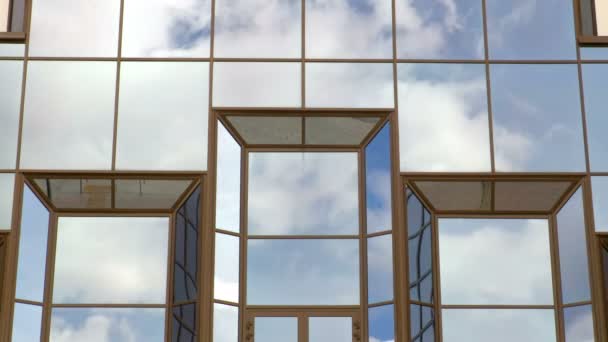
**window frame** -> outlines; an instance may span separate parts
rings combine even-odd
[[[581,6],[582,2],[587,0],[574,0],[576,25],[577,39],[578,43],[582,46],[608,46],[608,35],[598,35],[597,32],[596,4],[596,0],[590,0],[591,13],[590,14],[591,24],[593,31],[593,35],[586,34],[584,31],[585,20],[585,16],[582,12],[582,8]]]
[[[8,0],[8,10],[7,27],[1,30],[0,31],[0,43],[24,43],[27,38],[29,30],[31,14],[31,8],[32,0],[22,0],[24,5],[23,22],[23,29],[19,31],[12,31],[11,27],[13,23],[14,11],[15,10],[14,5],[15,1],[20,1],[18,0]]]

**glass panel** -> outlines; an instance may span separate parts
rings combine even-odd
[[[249,240],[248,245],[247,267],[248,273],[247,282],[248,304],[253,305],[354,305],[359,304],[360,295],[359,288],[359,241],[355,239],[346,239],[342,240]]]
[[[587,36],[591,36],[595,35],[594,30],[595,32],[594,13],[594,5],[593,3],[598,1],[592,0],[579,0],[580,7],[581,33]]]
[[[226,119],[234,128],[246,144],[302,144],[302,117],[285,117],[233,116],[227,116]]]
[[[14,195],[15,179],[14,174],[0,174],[0,230],[10,230],[12,227],[13,197]]]
[[[606,138],[605,133],[608,128],[608,118],[605,114],[608,103],[605,97],[605,81],[608,76],[608,64],[585,64],[583,67],[584,95],[587,126],[587,133],[589,149],[590,166],[592,171],[608,171],[608,149],[606,149]],[[608,58],[608,55],[604,57]]]
[[[495,341],[499,342],[522,341],[541,341],[545,342],[556,341],[555,315],[553,310],[526,309],[444,309],[442,313],[443,341],[448,342],[464,341],[477,342]]]
[[[487,13],[489,48],[490,59],[576,59],[575,38],[573,7],[572,3],[567,1],[558,1],[542,2],[523,0],[506,1],[502,0],[487,0]],[[517,78],[526,73],[517,73]]]
[[[490,154],[488,112],[485,69],[483,65],[433,64],[398,64],[399,123],[401,132],[400,139],[401,171],[490,171],[491,167]]]
[[[207,170],[207,145],[209,64],[190,62],[183,63],[165,62],[152,62],[130,63],[121,64],[121,75],[116,165],[118,169],[159,170]]]
[[[586,305],[584,306],[579,306],[564,309],[565,332],[566,338],[566,342],[578,342],[582,341],[587,342],[594,342],[594,331],[592,309],[591,305]]]
[[[416,181],[415,184],[429,201],[432,206],[437,210],[442,210],[446,211],[455,210],[478,210],[487,211],[491,210],[491,183],[486,181],[482,182],[476,181]]]
[[[585,165],[581,112],[577,69],[575,65],[505,65],[491,65],[492,77],[492,95],[494,126],[495,160],[497,171],[509,172],[514,171],[547,171],[558,172],[585,171]],[[535,41],[533,45],[547,47]],[[556,86],[547,87],[548,83]]]
[[[557,229],[559,248],[561,279],[563,304],[591,300],[589,281],[589,276],[585,220],[582,193],[582,189],[579,189],[568,201],[557,215]]]
[[[189,304],[178,306],[173,308],[173,325],[172,329],[174,338],[173,337],[172,342],[195,342],[194,338],[196,335],[196,327],[197,323],[196,310],[196,304]]]
[[[17,279],[16,298],[21,299],[42,302],[44,289],[47,245],[49,218],[49,212],[27,186],[24,186],[19,248]]]
[[[118,342],[144,341],[159,342],[164,341],[165,315],[165,309],[142,309],[130,308],[126,309],[118,308],[53,308],[51,319],[51,341],[71,342],[92,341],[96,340]]]
[[[320,342],[353,342],[353,323],[351,317],[310,317],[308,322],[309,326],[309,341]]]
[[[394,305],[385,305],[387,306],[373,307],[369,309],[369,338],[371,342],[391,341],[395,341],[394,312]]]
[[[241,164],[241,150],[240,146],[227,131],[222,124],[218,123],[217,170],[216,213],[216,227],[235,232],[240,232],[240,226]]]
[[[173,276],[174,292],[173,297],[175,302],[192,301],[198,299],[198,271],[199,239],[200,223],[200,187],[190,195],[186,202],[178,211],[176,216],[175,231],[174,273]]]
[[[213,105],[222,107],[299,107],[301,103],[301,63],[293,63],[251,62],[215,62],[214,66],[213,87]]]
[[[60,217],[58,223],[57,242],[54,281],[53,303],[90,304],[94,303],[137,304],[165,304],[167,275],[167,254],[169,218],[105,217]]]
[[[215,261],[214,284],[214,298],[237,303],[239,302],[239,281],[240,271],[239,267],[240,247],[240,239],[237,237],[217,233],[215,237]]]
[[[43,192],[47,195],[47,199],[58,209],[80,208],[96,209],[111,208],[112,184],[111,179],[35,179],[36,184],[43,189]]]
[[[394,108],[394,90],[392,65],[385,63],[306,63],[306,106],[326,108],[331,107],[362,108]]]
[[[568,189],[572,186],[572,182],[528,181],[517,182],[513,181],[507,182],[495,182],[495,209],[509,211],[549,211],[556,206]]]
[[[178,1],[162,0],[124,0],[124,6],[122,40],[122,57],[209,57],[211,0]]]
[[[592,47],[581,47],[580,50],[581,55],[581,59],[586,60],[608,60],[608,48],[600,46],[594,46]],[[583,69],[587,68],[584,64]],[[586,92],[584,96],[587,96]]]
[[[25,14],[26,4],[26,0],[12,0],[12,19],[10,31],[15,32],[24,32],[25,30],[24,25],[26,12]]]
[[[25,45],[23,44],[5,43],[0,43],[0,57],[24,57],[25,51]]]
[[[432,224],[430,212],[426,209],[422,203],[411,191],[406,190],[407,204],[407,217],[409,264],[410,293],[411,299],[423,302],[433,303],[434,298],[433,287],[433,266],[432,235]]]
[[[214,304],[213,319],[213,342],[238,342],[239,318],[239,312],[238,307],[234,307],[226,305],[218,304]]]
[[[107,169],[111,168],[113,131],[116,62],[79,62],[35,61],[29,63],[23,127],[23,138],[21,154],[21,168],[64,169]],[[91,3],[87,3],[88,10],[95,10]],[[72,21],[68,17],[64,23]]]
[[[595,0],[595,14],[597,30],[597,36],[608,36],[608,2],[600,0]]]
[[[608,177],[592,177],[593,200],[595,231],[598,232],[608,232]]]
[[[392,229],[392,174],[390,125],[387,124],[365,148],[365,155],[366,195],[367,233],[373,233]]]
[[[308,117],[305,119],[306,131],[305,143],[312,145],[358,145],[362,143],[364,139],[373,130],[380,119],[377,117]]]
[[[325,234],[336,235],[359,235],[358,186],[358,161],[356,153],[297,153],[275,152],[277,153],[249,153],[249,162],[248,234],[253,235]]]
[[[120,0],[91,0],[86,2],[71,0],[47,0],[38,2],[32,7],[31,22],[30,48],[29,52],[30,56],[59,57],[116,57],[118,50],[118,37],[120,14]],[[90,77],[89,82],[96,78]]]
[[[0,81],[0,121],[3,123],[0,126],[0,168],[10,169],[15,168],[17,148],[21,97],[21,92],[23,69],[23,62],[19,61],[0,61],[0,75],[2,75]]]
[[[301,11],[302,1],[296,0],[277,1],[249,0],[218,0],[215,7],[214,48],[214,56],[219,57],[241,57],[274,58],[284,57],[301,58]]]
[[[15,303],[13,320],[12,335],[11,341],[28,342],[40,342],[41,338],[42,308],[41,306],[27,305],[19,303]]]
[[[553,304],[553,292],[548,221],[544,220],[524,219],[439,219],[439,254],[441,277],[441,294],[442,304],[453,304],[457,305],[468,304],[510,304],[529,305],[533,304],[546,305]]]
[[[255,317],[254,340],[260,342],[298,342],[298,317]],[[310,341],[313,341],[317,342],[314,339]]]
[[[416,305],[412,304],[410,307],[410,321],[411,327],[410,340],[416,342],[430,342],[434,341],[434,334],[435,324],[434,309],[431,307]]]
[[[116,190],[116,208],[143,209],[171,209],[176,203],[176,202],[188,187],[192,184],[192,180],[168,180],[124,179],[115,181]]]
[[[375,303],[392,300],[393,298],[393,264],[392,241],[392,235],[385,235],[380,237],[368,238],[368,303]]]
[[[390,1],[365,1],[359,2],[306,0],[306,56],[312,58],[392,58],[393,54],[392,45],[392,11]]]

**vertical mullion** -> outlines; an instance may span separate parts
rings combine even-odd
[[[199,186],[200,191],[199,195],[198,218],[197,252],[197,278],[196,278],[198,290],[197,297],[197,303],[195,310],[196,317],[193,328],[195,329],[196,335],[195,341],[197,342],[201,340],[201,330],[199,318],[201,317],[203,303],[203,299],[204,280],[213,279],[213,277],[205,277],[201,269],[204,262],[203,253],[205,246],[205,228],[204,221],[206,213],[205,209],[207,204],[205,201],[205,190],[208,185],[206,182],[206,177],[201,176]]]
[[[431,227],[432,255],[433,259],[432,263],[433,267],[433,284],[435,315],[434,314],[437,340],[435,341],[441,342],[443,341],[442,326],[442,315],[441,292],[440,258],[439,247],[439,225],[437,216],[433,213],[431,213]]]
[[[555,319],[557,341],[565,341],[565,333],[563,315],[563,308],[561,284],[561,273],[559,257],[559,239],[557,229],[557,219],[555,213],[548,218],[549,223],[550,249],[552,272],[551,271],[552,277],[554,297]]]
[[[247,206],[248,200],[248,180],[249,176],[248,169],[248,157],[249,153],[247,149],[241,146],[241,164],[240,217],[240,235],[239,242],[240,246],[239,265],[239,334],[239,341],[243,341],[244,329],[246,323],[245,314],[246,316],[247,296],[247,256],[248,234],[248,225],[247,216],[248,210]]]
[[[305,23],[306,17],[306,0],[301,0],[301,45],[301,104],[301,108],[306,108],[306,93],[305,89],[306,85],[306,61],[305,63],[306,55],[306,21]]]
[[[302,313],[301,313],[297,315],[298,325],[298,342],[308,342],[309,340],[309,318],[306,314]]]
[[[41,341],[49,341],[50,337],[53,295],[56,250],[58,230],[58,215],[52,212],[49,216],[49,223],[47,241],[47,252],[45,270],[45,279],[43,301],[43,306],[41,330]]]
[[[486,0],[481,0],[482,12],[483,29],[484,51],[484,62],[486,78],[486,85],[487,107],[488,117],[490,154],[491,168],[491,172],[496,172],[495,157],[494,135],[493,130],[493,112],[492,101],[490,68],[489,57],[489,43],[488,34],[487,11]]]
[[[118,131],[118,126],[120,87],[121,66],[122,58],[122,40],[123,30],[124,8],[124,0],[120,0],[119,28],[118,35],[117,60],[115,67],[116,67],[115,93],[114,112],[113,135],[112,149],[111,166],[111,170],[116,170],[116,163],[117,145],[118,141],[117,137]]]
[[[358,163],[359,205],[359,249],[360,271],[360,311],[361,319],[361,334],[364,341],[367,341],[368,321],[367,322],[368,312],[368,263],[367,246],[368,242],[367,235],[367,226],[366,175],[366,156],[365,147],[364,145],[358,153]]]

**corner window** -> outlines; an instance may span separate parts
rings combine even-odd
[[[0,0],[0,40],[25,40],[25,16],[26,0]]]
[[[608,0],[579,0],[580,18],[579,43],[604,43],[608,42]]]

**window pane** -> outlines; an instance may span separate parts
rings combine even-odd
[[[533,172],[546,171],[565,172],[584,171],[585,165],[581,113],[577,69],[575,65],[506,65],[491,65],[494,129],[495,159],[497,171],[512,172],[524,171]],[[544,45],[535,42],[536,46]],[[554,84],[549,88],[546,84]]]
[[[121,209],[168,209],[172,208],[180,197],[192,183],[192,180],[161,180],[139,179],[120,179],[115,181],[116,192],[115,207]]]
[[[441,277],[441,294],[442,304],[453,304],[457,305],[468,304],[517,304],[521,305],[540,304],[553,304],[553,294],[548,222],[544,220],[522,219],[439,219],[439,254]]]
[[[51,322],[51,341],[74,342],[89,341],[97,339],[116,342],[141,341],[159,342],[164,341],[165,309],[138,309],[130,308],[126,309],[114,308],[109,309],[105,308],[53,308]]]
[[[58,179],[38,178],[33,180],[47,197],[48,201],[56,208],[61,209],[86,208],[90,209],[111,208],[112,186],[112,181],[108,179]]]
[[[240,247],[240,238],[218,233],[215,237],[215,255],[214,288],[214,298],[237,303],[239,302],[239,281],[240,271],[239,267]]]
[[[109,169],[111,165],[112,151],[116,64],[112,62],[76,62],[37,61],[29,63],[24,115],[21,168],[64,169]]]
[[[183,341],[194,342],[193,337],[196,336],[196,326],[197,324],[196,309],[197,311],[196,304],[189,304],[177,306],[173,308],[173,325],[172,330],[173,336],[177,335],[178,336],[171,341],[173,342],[179,342]]]
[[[291,117],[282,117],[270,116],[266,117],[254,116],[227,116],[226,119],[237,132],[236,133],[243,139],[245,144],[284,144],[288,145],[293,144],[302,144],[302,118],[293,116]]]
[[[45,279],[45,272],[47,253],[47,245],[49,218],[49,213],[30,189],[24,185],[22,214],[20,234],[17,279],[16,298],[21,299],[42,302]]]
[[[584,306],[579,306],[564,309],[564,316],[565,326],[566,342],[578,342],[582,341],[589,342],[594,342],[594,331],[592,309],[591,305],[586,305]]]
[[[580,188],[569,200],[557,216],[557,230],[559,245],[562,296],[564,304],[589,300],[591,299],[589,283],[589,275],[584,211],[583,204],[582,191]]]
[[[608,150],[606,147],[607,142],[605,133],[608,128],[608,118],[605,114],[605,110],[608,103],[605,97],[605,81],[608,76],[608,64],[585,64],[583,67],[583,73],[585,106],[587,127],[587,133],[589,149],[590,166],[592,171],[608,171]]]
[[[398,68],[399,108],[401,168],[402,171],[489,171],[491,167],[490,154],[488,114],[485,70],[483,65],[433,64],[400,64]]]
[[[0,57],[24,57],[25,51],[25,44],[0,43]]]
[[[219,57],[241,57],[274,58],[284,57],[297,58],[301,57],[301,1],[297,0],[276,1],[224,0],[217,0],[215,9],[214,48],[214,56]]]
[[[11,230],[12,226],[13,197],[14,195],[14,181],[15,177],[14,174],[0,174],[0,230]]]
[[[239,312],[238,307],[234,307],[226,305],[218,304],[214,304],[213,319],[213,342],[237,342],[238,338],[239,322]]]
[[[120,10],[120,0],[92,0],[88,1],[70,0],[48,0],[36,2],[32,8],[30,47],[29,56],[62,57],[116,57],[118,49],[118,37]],[[93,76],[89,81],[94,80]]]
[[[359,281],[359,241],[355,239],[343,240],[249,240],[248,245],[247,286],[248,304],[253,305],[356,305],[360,302]]]
[[[249,161],[248,234],[253,235],[325,234],[336,235],[359,235],[358,186],[358,161],[356,153],[292,153],[278,152],[276,153],[249,153]]]
[[[213,88],[213,106],[220,107],[299,107],[301,103],[301,63],[244,62],[218,62],[214,64]]]
[[[298,317],[255,317],[255,333],[254,340],[260,342],[298,342]],[[313,339],[312,341],[317,341]]]
[[[127,63],[122,64],[121,73],[120,97],[116,163],[118,169],[159,170],[207,170],[207,144],[209,64],[190,62],[185,63],[155,62]]]
[[[442,315],[443,337],[443,342],[458,342],[462,341],[475,342],[482,342],[491,341],[500,342],[523,341],[540,341],[547,342],[556,341],[555,315],[553,310],[518,309],[481,309],[457,310],[444,310]]]
[[[199,236],[201,220],[200,217],[200,187],[192,193],[184,205],[179,209],[175,218],[175,236],[173,285],[174,283],[173,296],[174,302],[192,301],[198,299],[198,291],[199,249],[200,241]]]
[[[351,317],[310,317],[308,322],[309,326],[309,341],[322,342],[353,342],[353,323]]]
[[[608,232],[608,177],[592,177],[593,200],[595,231],[598,232]]]
[[[125,0],[124,5],[122,41],[122,56],[127,57],[209,57],[211,0],[176,1],[166,0]]]
[[[391,2],[388,0],[359,2],[306,0],[306,55],[310,58],[392,58],[393,54],[392,45],[392,19]]]
[[[395,341],[394,312],[394,305],[385,305],[387,306],[375,307],[369,308],[369,335],[370,341]]]
[[[446,59],[480,59],[484,57],[483,27],[481,1],[477,0],[446,1],[440,0],[399,0],[395,1],[397,32],[397,54],[399,58]]]
[[[305,117],[305,143],[309,145],[360,145],[376,126],[380,119],[377,117]]]
[[[430,342],[435,340],[434,339],[435,319],[434,315],[434,311],[433,307],[421,306],[412,304],[410,307],[411,341],[417,342],[426,341]]]
[[[23,72],[23,62],[19,61],[0,61],[0,121],[3,123],[0,126],[0,168],[10,169],[15,168],[20,111],[22,78]]]
[[[516,0],[509,1],[499,0],[487,0],[487,13],[489,48],[490,59],[576,59],[573,7],[571,2],[554,0],[538,2],[540,1]],[[517,76],[524,75],[518,72]]]
[[[410,295],[412,300],[430,303],[434,302],[433,277],[433,271],[432,230],[431,214],[422,203],[411,191],[406,190],[407,204],[407,222],[408,238]]]
[[[306,63],[306,106],[326,108],[331,107],[358,108],[394,108],[394,93],[392,64],[383,63]]]
[[[53,299],[53,303],[74,303],[159,304],[165,304],[167,275],[168,218],[104,217],[60,217],[58,226]]]
[[[218,124],[217,169],[216,211],[216,227],[222,229],[239,233],[240,229],[241,171],[241,148],[222,124]]]
[[[425,197],[436,210],[446,211],[457,210],[480,211],[490,211],[492,198],[492,183],[488,181],[472,181],[468,180],[458,181],[418,181],[414,182],[415,186],[423,193]]]
[[[366,171],[365,169],[366,179],[367,233],[373,233],[392,229],[392,181],[391,177],[392,173],[390,125],[386,125],[369,144],[365,150]]]
[[[368,303],[375,303],[392,300],[393,298],[393,265],[392,242],[392,235],[385,235],[380,237],[368,238]]]
[[[28,342],[40,342],[42,314],[42,306],[27,305],[19,303],[15,303],[13,320],[12,335],[11,341]]]
[[[572,182],[562,181],[564,182],[554,181],[499,181],[494,184],[495,198],[495,210],[514,211],[551,211],[555,206],[559,204],[563,197],[573,184]]]

